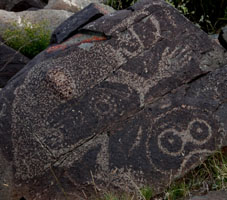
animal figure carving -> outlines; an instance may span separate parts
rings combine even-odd
[[[129,10],[125,10],[104,16],[80,28],[80,31],[60,44],[54,44],[35,58],[18,74],[11,81],[0,93],[0,174],[4,174],[0,180],[0,194],[7,199],[17,200],[22,197],[29,199],[61,199],[65,196],[58,188],[59,183],[70,198],[74,199],[84,190],[89,193],[93,188],[93,181],[100,188],[104,190],[113,189],[128,190],[134,190],[134,185],[140,186],[147,185],[156,188],[155,193],[162,191],[175,177],[181,176],[218,148],[226,145],[226,114],[227,110],[226,95],[227,63],[225,52],[203,32],[188,21],[169,5],[159,0],[141,0]],[[11,184],[6,188],[2,186],[5,180]],[[8,166],[6,171],[2,170]]]

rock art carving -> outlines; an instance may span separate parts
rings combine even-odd
[[[195,154],[204,150],[207,143],[208,145],[212,140],[212,132],[214,132],[215,124],[212,124],[212,128],[208,121],[212,114],[206,113],[203,114],[204,111],[194,107],[188,106],[183,107],[185,108],[179,107],[167,112],[163,117],[166,118],[170,118],[166,124],[162,121],[162,117],[156,121],[154,125],[151,127],[152,135],[151,133],[147,142],[147,152],[149,156],[150,162],[154,164],[154,160],[157,163],[154,165],[161,167],[162,170],[170,170],[171,167],[166,165],[165,164],[168,158],[172,161],[168,161],[174,163],[177,169],[181,169],[185,167],[184,164]],[[160,161],[156,159],[157,155],[157,151],[164,155],[166,157],[165,161]],[[178,116],[184,116],[183,121]],[[186,119],[191,120],[185,122],[185,118]],[[191,148],[189,153],[189,143]],[[174,124],[171,119],[171,118],[173,118]],[[206,149],[208,152],[210,150]],[[179,166],[176,164],[179,163]],[[199,148],[202,147],[202,149]]]
[[[190,23],[175,10],[163,1],[157,0],[141,0],[129,10],[121,11],[101,17],[85,26],[68,38],[71,33],[67,33],[67,39],[63,42],[50,47],[35,58],[0,92],[0,134],[1,164],[6,160],[13,169],[9,168],[12,182],[7,190],[3,188],[0,193],[9,199],[20,199],[22,196],[27,199],[60,199],[64,196],[58,188],[59,182],[66,193],[74,198],[80,194],[82,190],[91,191],[93,181],[100,188],[104,190],[111,189],[134,190],[135,185],[139,187],[145,185],[155,187],[157,193],[163,190],[174,178],[182,175],[197,164],[216,149],[226,144],[226,127],[224,110],[227,109],[225,102],[226,87],[223,87],[227,79],[227,62],[225,52],[203,32]],[[0,166],[0,174],[6,174]]]

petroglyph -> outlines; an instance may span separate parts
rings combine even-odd
[[[216,132],[220,132],[220,125],[215,124],[216,119],[213,117],[212,113],[195,107],[189,106],[184,105],[184,106],[172,109],[166,112],[156,119],[155,122],[150,129],[151,133],[148,138],[146,145],[147,151],[147,157],[152,165],[153,165],[162,172],[169,169],[162,162],[157,160],[154,152],[160,152],[165,157],[165,161],[170,163],[175,162],[179,169],[186,167],[184,165],[195,155],[199,153],[200,147],[203,153],[212,151],[208,147],[212,143],[216,142],[214,138],[212,138],[212,133]],[[170,119],[164,123],[163,123],[167,118]],[[184,122],[181,118],[182,115],[184,120],[185,118]],[[210,123],[212,120],[212,126]],[[189,149],[189,145],[191,146]]]
[[[183,154],[183,150],[186,144],[186,143],[190,142],[199,145],[201,145],[205,143],[210,139],[212,131],[210,126],[205,120],[199,119],[193,119],[189,124],[186,130],[184,130],[181,132],[179,132],[173,128],[174,129],[167,129],[158,135],[158,145],[159,147],[163,152],[172,156],[176,156],[182,154]]]
[[[115,26],[107,32],[107,35],[111,35],[119,33],[119,31],[125,30],[126,29],[133,25],[135,23],[135,19],[139,18],[137,17],[141,18],[141,16],[145,17],[149,15],[150,15],[149,11],[146,11],[146,7],[147,8],[151,7],[148,5],[144,7],[144,9],[133,12],[132,15],[128,17],[121,22],[117,25]]]
[[[191,138],[187,141],[191,141],[191,142],[196,144],[201,145],[205,143],[211,138],[212,134],[212,129],[208,122],[204,120],[200,119],[194,119],[194,120],[190,122],[187,130],[190,137]]]
[[[99,99],[96,99],[95,103],[94,108],[97,113],[97,115],[114,115],[112,114],[116,113],[117,109],[117,105],[114,98],[113,98],[107,94],[103,93],[99,96]],[[93,99],[94,101],[94,98]]]
[[[143,133],[142,127],[140,125],[138,132],[138,133],[134,142],[134,143],[130,149],[129,152],[130,153],[137,147],[140,145]]]
[[[133,73],[128,70],[126,71],[124,67],[118,70],[115,75],[108,78],[107,81],[114,83],[119,83],[128,85],[130,89],[131,88],[137,92],[140,98],[140,106],[143,107],[145,103],[145,97],[150,90],[151,89],[156,86],[157,86],[160,81],[166,78],[172,77],[174,74],[181,70],[190,63],[190,62],[192,58],[192,53],[188,46],[186,46],[183,50],[178,46],[177,46],[173,49],[169,49],[171,48],[167,47],[163,50],[161,58],[159,62],[158,61],[158,66],[149,66],[149,60],[147,64],[145,60],[144,63],[138,63],[142,66],[134,66],[136,67],[140,67],[141,69],[144,64],[145,65],[149,67],[145,68],[145,73],[149,75],[151,77],[145,77],[141,76],[137,73]],[[153,71],[152,72],[152,77],[148,72]],[[142,59],[146,55],[141,55]],[[179,56],[179,60],[175,58]],[[178,68],[176,70],[176,66],[177,64]]]
[[[184,137],[184,133],[181,133],[174,129],[170,129],[172,128],[164,130],[159,136],[158,134],[158,146],[161,150],[164,153],[173,156],[181,155],[183,152],[184,145],[184,141],[181,139]]]
[[[163,1],[155,0],[141,0],[130,10],[121,11],[107,16],[102,17],[91,23],[91,31],[88,24],[81,29],[81,33],[58,45],[43,52],[27,65],[22,72],[11,80],[9,84],[1,91],[0,100],[0,151],[2,155],[13,168],[11,180],[16,184],[12,191],[16,191],[21,196],[17,200],[23,196],[27,199],[34,199],[38,196],[42,199],[49,199],[60,198],[59,189],[55,184],[54,174],[59,180],[66,193],[74,193],[95,182],[99,188],[108,186],[112,189],[130,190],[135,186],[141,186],[148,185],[160,192],[176,177],[181,175],[196,165],[209,154],[221,146],[226,137],[226,88],[226,75],[227,68],[223,67],[219,71],[215,70],[227,62],[226,57],[214,62],[211,67],[201,67],[217,54],[224,55],[223,51],[212,42],[205,33],[196,28],[172,8]],[[93,30],[94,35],[86,34]]]
[[[136,91],[137,91],[138,94],[140,99],[140,106],[143,107],[144,105],[144,98],[150,88],[152,88],[156,83],[155,81],[150,79],[146,80],[142,77],[137,75],[137,74],[126,71],[122,69],[121,69],[117,71],[117,76],[113,76],[107,79],[107,81],[114,83],[119,83],[127,85],[130,88]]]
[[[160,60],[159,63],[158,71],[155,77],[160,77],[156,79],[158,80],[170,77],[176,72],[175,65],[179,66],[177,70],[181,70],[183,68],[188,64],[189,64],[192,58],[193,53],[188,45],[186,45],[183,49],[179,46],[177,46],[173,49],[171,49],[168,47],[165,48],[163,52]]]

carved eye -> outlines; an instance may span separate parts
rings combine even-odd
[[[175,156],[181,154],[183,147],[183,141],[182,141],[180,133],[177,130],[173,129],[169,129],[164,131],[159,135],[158,139],[158,143],[159,147],[164,153],[169,154]]]
[[[211,128],[209,124],[205,121],[201,119],[196,119],[192,121],[189,124],[188,128],[189,132],[193,139],[193,142],[197,144],[203,144],[207,142],[211,136]]]
[[[94,97],[92,105],[92,106],[95,106],[91,108],[94,109],[95,112],[97,112],[97,114],[102,115],[109,115],[109,116],[113,115],[116,111],[117,105],[115,101],[115,98],[107,94],[99,94],[95,97]],[[93,104],[94,102],[94,105]]]

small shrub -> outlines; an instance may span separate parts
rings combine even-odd
[[[151,188],[149,187],[142,187],[144,188],[140,189],[141,195],[144,200],[150,200],[152,198],[153,194],[153,192]]]
[[[96,199],[97,200],[134,200],[134,196],[131,196],[127,194],[115,194],[110,192],[105,194],[104,195],[104,196],[100,198]]]
[[[174,200],[182,198],[188,195],[189,191],[188,187],[183,180],[182,182],[173,184],[171,186],[167,191],[165,195],[165,199],[168,200]]]
[[[227,1],[225,0],[164,0],[174,6],[176,8],[184,15],[190,20],[206,32],[209,33],[214,33],[219,31],[221,27],[225,26],[227,23]],[[136,0],[107,0],[107,5],[109,5],[118,10],[120,9],[124,9],[132,5],[138,1]]]
[[[193,194],[196,194],[205,193],[209,191],[220,190],[226,190],[227,188],[227,155],[226,155],[220,151],[219,151],[214,154],[208,157],[206,161],[202,162],[198,167],[191,171],[182,178],[173,182],[165,192],[165,200],[176,200],[184,198],[189,196]]]
[[[43,21],[38,23],[32,24],[26,21],[27,20],[22,20],[20,27],[17,23],[12,23],[12,27],[5,30],[3,34],[3,38],[6,42],[6,44],[16,50],[17,50],[26,56],[30,58],[32,58],[45,49],[49,44],[51,33],[50,29],[48,27],[48,23],[47,21]]]
[[[119,10],[127,8],[137,2],[137,0],[107,0],[106,4],[114,8],[115,9]]]
[[[117,197],[112,194],[105,194],[104,196],[104,200],[119,200]]]
[[[227,24],[227,1],[225,0],[165,0],[170,3],[175,7],[184,15],[190,20],[197,25],[206,32],[209,33],[214,33],[218,31],[223,26]]]

